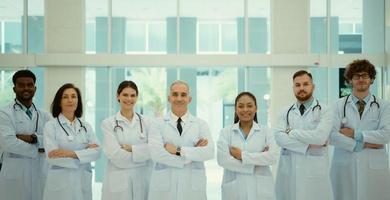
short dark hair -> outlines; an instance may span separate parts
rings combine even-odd
[[[54,117],[58,117],[61,112],[62,112],[61,105],[62,96],[65,90],[68,89],[73,89],[75,90],[77,94],[78,102],[77,107],[75,111],[75,116],[79,118],[82,117],[83,110],[81,93],[79,89],[71,83],[67,83],[65,84],[59,88],[55,95],[55,96],[51,105],[51,110],[53,118]]]
[[[257,103],[256,98],[252,93],[248,92],[240,92],[242,93],[238,94],[235,100],[235,108],[237,105],[237,103],[239,99],[243,96],[248,96],[255,102],[255,106],[257,107]],[[235,111],[234,118],[234,123],[238,123],[239,119],[237,114],[236,113]],[[254,120],[257,124],[258,122],[257,117],[257,113],[255,113]]]
[[[305,75],[308,75],[312,81],[312,74],[308,72],[305,70],[300,70],[296,72],[295,72],[293,76],[293,80],[297,77]]]
[[[36,77],[34,73],[29,70],[20,70],[16,72],[13,76],[12,80],[14,85],[16,85],[16,82],[18,78],[24,77],[28,77],[33,79],[35,85],[36,81]]]
[[[137,97],[139,93],[138,92],[138,88],[136,84],[133,81],[127,80],[124,81],[122,81],[119,85],[117,89],[117,95],[119,96],[120,94],[123,90],[124,89],[128,87],[129,87],[135,90],[136,92]]]
[[[376,76],[376,70],[373,64],[371,64],[368,60],[364,59],[362,60],[356,59],[358,60],[355,60],[351,63],[347,65],[344,74],[344,78],[349,81],[352,80],[353,75],[362,72],[367,72],[369,75],[370,79],[374,80]]]

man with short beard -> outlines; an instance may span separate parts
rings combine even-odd
[[[333,196],[329,173],[328,149],[327,144],[333,123],[333,113],[331,109],[322,104],[312,96],[315,87],[312,79],[312,75],[306,71],[300,70],[293,75],[293,89],[297,102],[284,109],[280,116],[277,125],[274,129],[276,143],[281,147],[281,153],[279,161],[275,188],[277,200],[332,200]]]
[[[390,195],[389,149],[388,144],[390,140],[390,106],[389,102],[382,100],[370,93],[370,86],[374,82],[376,74],[375,67],[367,60],[355,60],[347,66],[344,75],[345,78],[352,87],[352,94],[342,98],[335,105],[336,118],[331,136],[331,144],[335,147],[331,170],[331,177],[335,200],[388,200]]]
[[[45,174],[47,165],[43,147],[43,132],[44,124],[51,118],[49,114],[37,109],[32,100],[34,96],[36,89],[35,83],[36,79],[35,75],[29,70],[21,70],[14,73],[13,80],[14,85],[13,90],[16,96],[15,100],[8,105],[0,110],[0,143],[3,153],[3,165],[0,174],[0,200],[41,200],[45,181]]]

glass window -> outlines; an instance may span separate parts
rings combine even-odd
[[[13,90],[13,86],[12,77],[15,72],[15,70],[9,69],[3,69],[1,70],[0,71],[0,94],[1,98],[0,99],[0,108],[5,106],[11,102],[15,97]]]
[[[235,42],[237,39],[237,27],[236,23],[230,23],[232,24],[227,23],[221,25],[221,51],[224,52],[237,52],[237,42]]]
[[[45,35],[44,16],[44,0],[29,0],[28,3],[28,34],[27,32],[28,43],[27,48],[28,46],[27,52],[32,53],[43,53],[44,51],[44,44],[45,38],[44,40]]]
[[[5,53],[18,54],[23,52],[22,44],[22,27],[23,5],[23,0],[15,0],[13,1],[0,1],[0,20],[1,26],[0,31],[1,31],[0,35],[2,36],[0,40],[1,51],[0,53]]]
[[[155,53],[162,52],[166,52],[167,38],[166,40],[167,34],[167,25],[166,21],[157,21],[153,22],[150,22],[148,25],[148,47],[150,52],[157,52]]]
[[[176,0],[168,0],[164,1],[154,0],[112,0],[112,9],[113,17],[117,22],[113,23],[112,48],[115,49],[120,49],[115,51],[117,53],[135,53],[164,54],[176,48]],[[120,44],[126,44],[126,46],[122,48]],[[126,30],[124,35],[121,30]]]
[[[85,36],[85,45],[86,53],[90,54],[101,53],[108,53],[107,45],[108,47],[108,0],[86,0],[85,3],[86,9],[85,13],[86,17]]]
[[[332,25],[330,29],[336,29],[338,33],[338,37],[336,38],[333,37],[332,40],[339,40],[334,42],[338,47],[338,51],[340,54],[355,53],[362,53],[362,34],[355,34],[354,27],[355,24],[360,23],[361,25],[363,18],[363,5],[362,0],[351,0],[345,1],[331,0],[331,16],[337,21],[338,27]]]
[[[248,53],[270,53],[270,36],[269,38],[270,32],[270,0],[248,0]]]
[[[198,48],[199,53],[204,52],[219,52],[219,25],[216,23],[199,23],[199,27],[198,25],[199,31],[199,50]]]
[[[237,53],[237,47],[243,44],[244,39],[243,36],[244,28],[243,24],[244,14],[244,0],[216,0],[212,1],[202,0],[198,1],[186,0],[181,0],[180,3],[180,49],[181,53]]]
[[[135,52],[142,52],[146,51],[146,45],[145,47],[147,34],[146,25],[144,22],[129,22],[127,23],[126,32],[126,51]]]

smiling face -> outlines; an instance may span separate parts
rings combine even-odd
[[[366,92],[369,90],[371,83],[372,85],[373,80],[372,80],[367,72],[362,72],[354,74],[353,74],[352,78],[350,81],[351,86],[352,84],[353,90],[353,91],[360,92]]]
[[[188,105],[191,101],[192,98],[189,95],[189,89],[187,86],[187,85],[181,83],[177,83],[173,85],[172,84],[170,91],[170,95],[168,96],[168,100],[171,104],[171,109],[173,113],[179,117],[180,117],[186,113],[188,109]]]
[[[23,103],[31,101],[34,96],[36,89],[36,87],[33,78],[27,77],[20,77],[16,79],[15,85],[13,89],[15,93],[16,97],[16,99]]]
[[[73,113],[76,111],[78,103],[78,96],[76,90],[73,88],[67,88],[69,89],[65,89],[63,93],[61,98],[61,102],[60,106],[61,108],[61,112],[66,113]]]
[[[305,75],[298,76],[294,78],[293,82],[293,86],[294,94],[298,101],[303,102],[309,100],[312,96],[314,89],[314,83],[313,85],[312,80],[307,74],[303,74]]]
[[[127,87],[123,89],[117,97],[118,100],[120,104],[121,108],[121,110],[133,110],[134,107],[136,103],[138,98],[136,90],[130,87]]]
[[[257,110],[257,107],[255,102],[254,99],[247,95],[243,95],[238,99],[236,104],[235,107],[235,111],[237,115],[240,122],[249,122],[253,121]]]

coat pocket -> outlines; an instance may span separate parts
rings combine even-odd
[[[3,160],[3,163],[0,175],[6,179],[12,180],[13,179],[20,179],[24,176],[23,169],[25,166],[23,159],[13,158],[8,158],[8,157]]]
[[[389,155],[387,154],[385,149],[370,149],[368,150],[369,158],[369,168],[372,169],[376,170],[387,169],[389,168]]]
[[[191,180],[192,189],[198,191],[206,191],[207,177],[206,179],[205,170],[203,169],[192,169]]]
[[[111,192],[122,192],[128,189],[129,188],[128,177],[127,172],[125,171],[111,171],[113,172],[109,172],[108,179],[109,179],[108,181],[109,187]]]
[[[225,183],[222,183],[221,187],[222,197],[223,200],[237,200],[238,198],[237,184],[237,180],[236,179]]]
[[[261,176],[257,175],[256,177],[257,189],[257,196],[262,199],[267,200],[271,200],[275,199],[275,193],[274,180],[272,176]]]
[[[67,169],[62,168],[58,169],[53,169],[49,170],[46,182],[46,187],[51,191],[55,191],[64,190],[71,185],[70,180],[71,172]]]
[[[169,169],[164,169],[162,170],[155,170],[152,172],[150,186],[151,190],[160,191],[168,191],[170,188],[171,176],[170,178],[171,172],[171,170]]]

